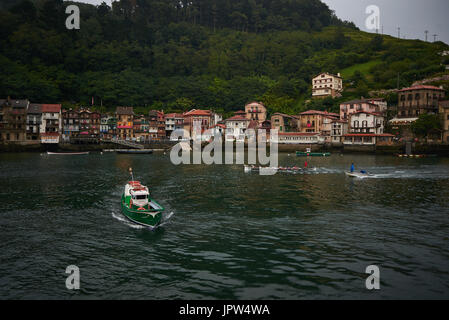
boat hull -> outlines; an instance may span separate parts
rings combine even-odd
[[[151,150],[121,150],[116,152],[118,153],[116,154],[151,154],[154,152]]]
[[[350,173],[352,172],[345,172],[348,177],[357,178],[363,178],[361,179],[365,178],[370,177],[373,175],[367,174],[365,174],[356,172]]]
[[[165,209],[153,200],[152,199],[151,203],[159,207],[161,209],[153,210],[143,210],[139,211],[134,205],[130,209],[129,203],[129,199],[126,199],[124,195],[122,195],[121,206],[123,214],[130,220],[135,223],[145,226],[153,227],[157,227],[161,223],[162,217],[162,213]]]
[[[59,153],[51,152],[47,152],[48,155],[87,155],[90,153],[88,152],[83,152],[67,153]]]
[[[307,156],[316,157],[330,157],[331,155],[331,153],[314,153],[300,152],[296,152],[296,155],[299,157],[309,157]]]

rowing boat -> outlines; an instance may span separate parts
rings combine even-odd
[[[87,155],[90,153],[88,152],[83,152],[67,153],[59,153],[51,152],[47,152],[48,155]]]

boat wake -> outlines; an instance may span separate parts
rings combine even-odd
[[[133,223],[130,221],[125,217],[121,214],[117,214],[114,212],[112,212],[112,217],[117,220],[132,228],[137,229],[144,229],[147,227]]]
[[[161,222],[158,226],[154,227],[145,226],[134,223],[129,220],[123,215],[120,213],[118,214],[114,212],[112,212],[112,217],[117,220],[132,228],[137,229],[145,229],[154,230],[158,228],[168,224],[171,220],[171,219],[174,215],[174,212],[166,213],[168,214],[163,214]]]

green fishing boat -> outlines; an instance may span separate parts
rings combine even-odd
[[[144,186],[140,182],[133,179],[126,184],[123,195],[122,194],[121,205],[123,214],[130,220],[135,223],[153,228],[158,226],[161,222],[162,214],[165,209],[158,203],[150,197],[150,193],[148,187]]]
[[[303,152],[297,151],[296,154],[299,157],[309,156],[314,157],[327,157],[331,156],[331,153],[327,152],[322,153],[314,152]]]

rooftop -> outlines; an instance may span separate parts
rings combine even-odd
[[[416,85],[418,86],[407,87],[409,88],[404,88],[401,90],[398,91],[400,92],[416,90],[434,90],[445,91],[445,90],[439,87],[428,85]]]
[[[383,115],[379,113],[371,112],[359,111],[354,113],[351,115],[363,114],[367,114],[377,116],[381,116]]]
[[[42,104],[42,112],[51,113],[59,113],[61,110],[61,104]]]
[[[183,115],[188,117],[189,116],[210,116],[212,115],[212,111],[208,110],[201,110],[193,109],[183,114]]]
[[[42,113],[42,105],[40,104],[30,104],[28,108],[27,112],[31,114],[38,114]]]
[[[299,114],[302,115],[319,115],[326,116],[335,117],[339,118],[340,116],[341,115],[334,113],[332,113],[325,111],[309,110]]]
[[[250,121],[247,118],[241,115],[236,115],[230,118],[226,119],[226,121]]]

